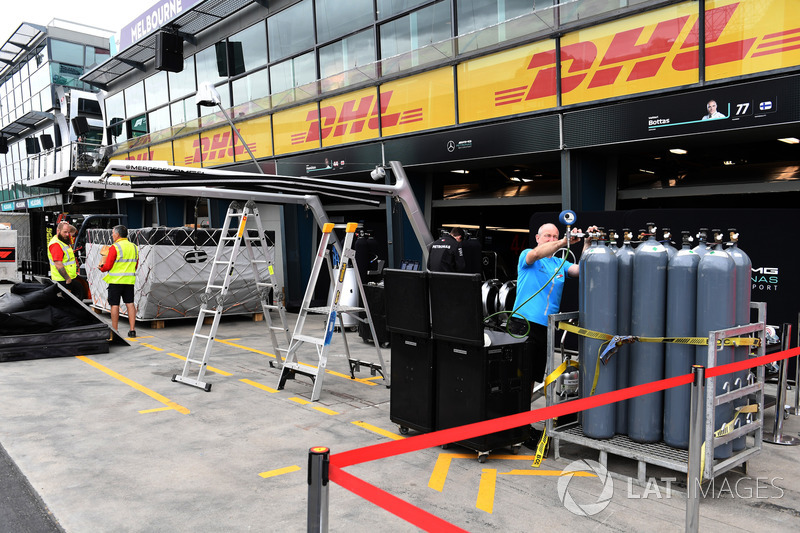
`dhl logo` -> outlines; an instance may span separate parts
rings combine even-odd
[[[246,147],[239,142],[235,147],[231,142],[232,131],[226,131],[220,134],[216,134],[212,137],[204,136],[194,141],[192,146],[195,150],[193,154],[185,157],[185,164],[189,164],[205,162],[210,162],[215,160],[234,157],[234,155],[241,156],[246,154]],[[256,151],[256,143],[248,143],[247,145],[251,151]]]
[[[149,161],[155,159],[155,155],[154,151],[150,150],[150,151],[141,152],[135,155],[128,154],[125,158],[127,160],[133,160],[142,161],[140,160]]]
[[[12,248],[8,249],[0,249],[0,262],[12,262],[15,258],[15,249]]]
[[[357,99],[349,100],[342,103],[340,109],[333,105],[321,106],[319,110],[312,110],[307,114],[306,121],[309,125],[308,131],[291,135],[291,144],[298,144],[325,139],[329,137],[341,137],[348,133],[353,134],[361,133],[366,128],[377,132],[380,125],[384,128],[416,122],[423,120],[423,109],[419,108],[393,113],[387,113],[393,91],[388,91],[380,93],[380,110],[374,94]]]
[[[593,41],[586,41],[566,45],[561,48],[561,63],[570,66],[562,72],[561,93],[565,94],[578,88],[588,79],[587,89],[612,85],[620,80],[620,75],[625,65],[633,65],[624,81],[640,80],[655,77],[662,69],[668,57],[672,57],[671,66],[675,71],[687,71],[699,68],[699,17],[682,16],[669,20],[657,22],[647,43],[636,44],[647,27],[643,26],[615,34],[605,54],[598,60],[598,47]],[[763,36],[757,45],[758,37],[745,38],[729,43],[715,44],[720,38],[740,4],[734,3],[706,11],[705,52],[705,65],[712,66],[741,61],[748,57],[755,58],[800,49],[800,27]],[[551,50],[532,55],[527,69],[536,72],[533,84],[495,91],[495,107],[556,95],[556,51]],[[681,43],[679,39],[692,17],[693,25]]]

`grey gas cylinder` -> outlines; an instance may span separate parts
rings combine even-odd
[[[738,247],[739,234],[734,228],[728,230],[729,241],[733,244],[727,251],[734,261],[736,273],[735,310],[735,322],[738,327],[750,323],[751,283],[752,264],[748,255]],[[750,370],[743,370],[736,373],[733,386],[734,390],[746,385]],[[734,347],[734,362],[745,361],[749,356],[749,348],[744,346]],[[734,440],[732,447],[735,452],[744,449],[746,445],[746,437],[742,436]],[[747,400],[743,398],[735,401],[736,408],[747,404]],[[739,417],[744,418],[745,414]]]
[[[625,227],[622,231],[622,245],[617,251],[617,277],[618,281],[617,300],[617,335],[631,335],[631,312],[634,250],[631,241],[633,236],[631,231]],[[622,344],[615,355],[616,363],[616,388],[620,389],[628,387],[628,371],[631,346],[627,344]],[[627,434],[628,421],[628,400],[616,402],[616,434]]]

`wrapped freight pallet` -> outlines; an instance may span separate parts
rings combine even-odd
[[[135,288],[135,303],[137,310],[137,319],[146,320],[197,317],[211,270],[211,266],[222,229],[162,228],[129,229],[129,240],[138,246],[140,251]],[[225,303],[224,314],[249,314],[262,312],[254,276],[246,249],[243,245],[235,262],[233,276]],[[110,310],[107,300],[107,285],[98,267],[104,261],[103,248],[111,245],[111,229],[97,229],[88,231],[86,257],[87,275],[92,295],[93,306],[105,310]],[[273,259],[274,249],[271,245],[265,258],[258,239],[252,242],[256,259]],[[259,274],[262,281],[268,277],[266,263],[258,263]],[[256,237],[256,230],[249,230],[252,237]],[[228,241],[228,246],[233,246],[233,241]]]

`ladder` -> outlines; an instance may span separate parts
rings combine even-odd
[[[354,372],[365,366],[369,368],[373,377],[379,372],[388,389],[389,382],[384,372],[385,366],[378,341],[374,343],[380,364],[351,359],[342,316],[345,312],[354,314],[357,319],[370,325],[373,340],[377,338],[360,277],[355,275],[363,307],[353,307],[339,304],[347,268],[353,268],[357,272],[355,253],[352,247],[357,223],[349,223],[344,226],[327,223],[323,227],[323,233],[302,304],[279,379],[278,389],[282,390],[287,379],[292,379],[295,374],[303,375],[311,378],[313,383],[311,401],[319,401],[331,343],[338,318],[344,344],[345,355],[337,355],[348,359],[351,378],[355,379]],[[333,279],[328,306],[311,308],[310,304],[323,262],[327,257],[327,248],[334,228],[345,228],[346,235],[341,254],[338,275]],[[321,338],[302,333],[309,314],[325,315],[325,327]],[[318,359],[317,366],[301,363],[297,359],[298,350],[305,342],[315,346]],[[361,312],[365,313],[366,319],[357,316]]]
[[[285,311],[273,279],[274,266],[269,257],[269,251],[259,213],[253,201],[248,201],[243,207],[236,201],[230,203],[211,266],[209,277],[204,293],[201,298],[202,302],[182,373],[173,375],[172,380],[209,391],[212,385],[203,381],[230,285],[234,277],[235,265],[242,243],[244,243],[258,293],[265,322],[267,326],[276,359],[282,363],[281,352],[285,352],[287,348],[280,348],[276,333],[282,331],[285,337],[287,347],[290,340]],[[251,236],[247,229],[248,221],[255,221],[257,236]],[[260,241],[260,249],[263,254],[264,259],[257,259],[253,244]],[[267,276],[263,282],[258,265],[267,265]],[[281,325],[273,325],[271,311],[277,311]],[[271,288],[276,305],[269,304],[269,294]],[[204,332],[208,316],[212,317],[209,330]],[[235,222],[237,228],[234,235],[230,231]]]

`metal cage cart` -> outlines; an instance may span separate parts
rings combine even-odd
[[[760,452],[762,447],[764,398],[764,367],[759,365],[742,386],[719,395],[715,394],[715,378],[709,378],[706,388],[705,408],[706,416],[705,422],[703,479],[707,481],[727,471],[740,466],[746,469],[746,462]],[[663,442],[643,444],[635,442],[625,435],[616,435],[609,439],[596,439],[585,436],[579,421],[556,427],[551,419],[546,422],[547,434],[551,436],[555,459],[560,458],[560,442],[572,443],[599,451],[598,462],[607,468],[608,453],[637,461],[637,483],[643,487],[646,483],[646,466],[650,464],[683,473],[688,473],[688,450],[671,447]],[[717,366],[717,342],[726,338],[753,335],[761,339],[756,355],[763,356],[765,352],[766,303],[754,302],[750,307],[757,310],[758,322],[722,330],[709,332],[709,338],[707,368]],[[757,413],[747,416],[746,422],[723,436],[715,437],[715,407],[748,397],[758,405]],[[555,341],[558,322],[578,318],[578,312],[550,314],[548,329],[548,375],[563,362],[561,353],[557,351]],[[727,458],[714,460],[714,449],[728,442],[751,435],[753,440]],[[549,387],[546,394],[546,401],[548,406],[563,402],[556,393],[555,387]],[[627,478],[627,477],[611,471],[613,477]]]

